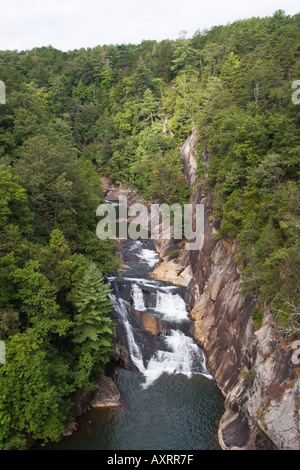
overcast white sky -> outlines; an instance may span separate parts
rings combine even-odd
[[[64,51],[84,47],[92,47],[105,44],[138,43],[145,39],[177,39],[181,30],[187,30],[187,37],[191,37],[198,30],[254,16],[263,16],[272,15],[277,9],[282,9],[288,14],[292,15],[300,11],[299,0],[118,0],[1,0],[0,11],[0,50],[7,49],[16,49],[21,50],[50,45]]]

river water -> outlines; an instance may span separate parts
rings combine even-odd
[[[188,314],[188,307],[184,301],[183,288],[149,278],[149,273],[159,261],[151,241],[136,241],[124,242],[122,253],[124,262],[128,267],[122,276],[112,276],[107,279],[112,289],[111,297],[114,301],[114,312],[120,334],[125,338],[133,370],[118,368],[114,371],[115,382],[120,392],[124,406],[119,408],[93,409],[78,420],[79,427],[73,435],[64,439],[59,443],[48,445],[47,449],[119,450],[219,450],[217,435],[218,422],[223,412],[223,397],[206,366],[204,353],[193,340],[190,333],[192,324]],[[130,313],[131,310],[150,313],[162,322],[163,328],[158,337],[142,330]]]

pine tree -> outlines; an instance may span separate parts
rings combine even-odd
[[[86,270],[81,283],[74,303],[77,309],[77,313],[74,320],[73,342],[81,346],[81,353],[90,352],[95,359],[95,364],[101,367],[105,365],[108,361],[113,350],[113,345],[111,336],[114,329],[114,325],[111,319],[106,315],[112,310],[112,302],[108,297],[109,291],[109,287],[103,283],[103,278],[101,272],[95,263],[90,262]]]
[[[148,88],[147,88],[143,94],[143,98],[141,102],[141,111],[140,109],[141,114],[146,121],[151,121],[151,124],[153,124],[154,120],[157,115],[158,109],[158,103],[155,98],[155,96],[152,91]]]
[[[147,66],[142,58],[141,56],[137,64],[136,73],[136,84],[137,90],[141,95],[148,89],[146,88],[152,89],[153,85],[153,78],[152,74],[150,70]]]
[[[174,58],[172,62],[171,70],[177,75],[184,73],[189,77],[195,76],[196,72],[194,68],[194,64],[195,52],[191,45],[191,41],[187,39],[183,38],[178,39],[175,44],[174,51]]]

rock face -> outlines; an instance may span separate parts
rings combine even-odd
[[[96,393],[91,403],[91,408],[110,407],[117,407],[122,406],[121,397],[119,391],[114,382],[110,377],[104,376],[99,379],[93,383],[96,388]]]
[[[184,171],[187,181],[189,188],[195,187],[196,179],[197,160],[195,147],[196,133],[195,128],[194,128],[191,135],[187,139],[183,144],[181,148],[181,153],[184,167]]]
[[[82,415],[91,407],[105,407],[103,406],[111,407],[122,406],[120,394],[115,384],[111,378],[106,376],[102,376],[102,377],[92,382],[89,388],[78,392],[74,399],[74,405],[72,411],[72,415],[74,419]],[[73,420],[71,424],[72,427]]]
[[[110,377],[102,376],[101,378],[92,382],[89,388],[77,392],[74,398],[74,404],[72,410],[72,417],[66,429],[62,434],[62,437],[71,436],[78,426],[76,420],[80,416],[81,416],[91,407],[112,407],[123,406],[120,394],[114,382]]]
[[[196,298],[196,302],[191,314],[194,321],[195,338],[204,349],[208,365],[226,399],[226,410],[219,427],[219,439],[221,447],[225,449],[300,449],[300,421],[299,417],[300,389],[299,369],[292,361],[293,349],[275,334],[272,317],[266,305],[262,326],[256,332],[251,314],[256,300],[247,300],[240,295],[241,271],[236,260],[235,246],[224,240],[214,241],[213,233],[218,227],[218,222],[213,219],[211,211],[212,203],[212,194],[206,195],[204,201],[200,191],[194,195],[194,203],[205,202],[205,242],[201,251],[192,251],[180,257],[183,261],[181,269],[190,270],[191,280],[188,286],[193,292]],[[188,183],[192,184],[191,170],[195,167],[191,163],[191,149],[195,149],[195,136],[193,132],[182,149]]]
[[[151,275],[155,278],[163,281],[170,282],[176,285],[186,287],[191,285],[193,279],[193,275],[191,267],[188,263],[188,260],[185,253],[181,252],[176,260],[171,259],[166,255],[165,259],[157,266]],[[155,244],[157,252],[159,247],[157,241]]]
[[[159,319],[155,316],[145,311],[141,312],[132,308],[131,308],[129,312],[141,329],[146,331],[152,334],[157,340],[162,332],[168,329],[168,326],[163,321]]]

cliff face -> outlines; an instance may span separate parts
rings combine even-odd
[[[213,234],[218,228],[218,221],[213,220],[212,209],[213,194],[203,196],[200,191],[195,191],[192,203],[205,203],[205,240],[201,251],[185,251],[183,245],[176,260],[170,260],[167,255],[173,248],[168,241],[156,241],[156,247],[163,261],[154,272],[155,277],[184,285],[192,292],[196,301],[191,313],[194,323],[194,336],[205,352],[208,365],[226,399],[226,410],[219,427],[219,441],[223,449],[300,449],[300,421],[299,416],[300,394],[300,369],[292,360],[294,350],[275,334],[273,319],[266,306],[263,320],[260,328],[256,330],[251,314],[256,300],[247,300],[239,294],[242,272],[236,260],[236,246],[225,240],[214,241]],[[195,131],[181,148],[187,182],[192,189],[196,182],[196,171]],[[207,163],[208,157],[204,154],[203,162]]]
[[[267,308],[260,328],[256,331],[251,314],[255,302],[244,298],[239,293],[241,278],[241,271],[236,260],[235,246],[224,240],[214,241],[213,236],[217,223],[211,215],[212,194],[202,198],[201,191],[194,194],[193,203],[205,203],[205,242],[201,251],[182,252],[175,263],[192,276],[188,285],[196,297],[196,303],[191,313],[195,326],[195,337],[206,353],[207,363],[226,399],[226,411],[219,426],[219,438],[221,446],[225,449],[262,449],[266,448],[293,449],[300,449],[299,409],[300,401],[300,370],[292,359],[293,349],[275,334],[272,317]],[[182,155],[188,183],[193,186],[195,182],[195,134],[193,133],[182,147]]]
[[[210,260],[200,255],[191,254],[196,272],[202,271],[205,282],[192,313],[195,324],[195,337],[204,348],[209,366],[219,386],[226,398],[226,411],[220,423],[219,434],[220,445],[224,448],[243,448],[248,449],[273,448],[273,444],[280,449],[300,449],[299,420],[299,370],[292,361],[293,351],[284,344],[275,334],[271,315],[266,311],[261,328],[256,331],[251,316],[254,303],[243,298],[239,293],[241,274],[234,257],[234,247],[220,240],[212,250]],[[264,432],[272,442],[262,438]],[[198,257],[198,263],[194,262]]]
[[[156,278],[186,287],[193,296],[195,303],[191,312],[191,316],[194,322],[194,337],[205,352],[208,367],[214,376],[220,389],[226,398],[225,405],[226,410],[219,425],[219,441],[222,449],[300,449],[300,421],[299,416],[300,394],[300,368],[293,361],[294,350],[281,339],[275,332],[273,319],[266,305],[263,321],[259,329],[255,328],[251,314],[256,301],[243,298],[239,293],[242,273],[237,261],[236,245],[224,240],[214,241],[213,234],[218,228],[218,221],[214,220],[212,213],[213,194],[202,195],[201,191],[194,190],[193,203],[205,203],[205,239],[201,251],[186,251],[183,243],[176,245],[173,240],[155,240],[154,243],[162,261],[152,274]],[[191,188],[196,183],[195,166],[195,133],[193,132],[181,149],[187,180]],[[179,256],[172,260],[167,254],[179,248]],[[134,192],[128,193],[129,199],[135,202],[138,195]],[[204,155],[204,163],[208,163],[208,156]],[[112,192],[109,198],[113,199]]]

